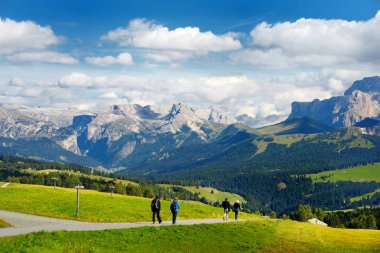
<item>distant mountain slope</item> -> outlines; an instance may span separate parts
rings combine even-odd
[[[334,129],[316,120],[306,117],[300,118],[293,118],[274,125],[258,129],[257,129],[260,133],[267,134],[283,135],[292,134],[312,134],[316,133],[329,132]]]
[[[362,132],[362,133],[372,135],[380,135],[380,121],[372,118],[367,118],[355,124],[355,126],[360,128]]]
[[[380,77],[374,76],[376,77],[368,77],[354,83],[344,94],[344,96],[333,97],[329,99],[321,100],[317,99],[310,102],[292,102],[292,111],[288,118],[291,119],[303,117],[306,116],[319,121],[331,127],[344,127],[351,126],[367,118],[376,118],[380,116]]]

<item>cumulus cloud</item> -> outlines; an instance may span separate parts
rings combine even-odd
[[[145,59],[160,63],[169,63],[183,61],[191,58],[196,54],[192,52],[182,51],[154,51],[152,52],[145,53],[144,57]]]
[[[78,63],[78,60],[65,53],[56,52],[50,50],[51,47],[63,42],[63,38],[56,36],[50,27],[46,26],[41,26],[31,21],[22,21],[18,22],[10,19],[0,19],[0,55],[3,55],[6,60],[16,63],[23,62],[38,62],[47,63],[70,64],[74,64]]]
[[[133,64],[133,58],[131,54],[127,52],[123,53],[122,53],[115,57],[114,56],[96,57],[86,57],[85,60],[87,63],[99,66],[106,66],[118,64],[127,66]]]
[[[154,50],[154,52],[148,52],[144,58],[158,62],[170,62],[187,59],[195,55],[199,55],[206,54],[210,52],[222,52],[240,49],[242,46],[239,40],[235,38],[238,36],[232,33],[217,35],[210,31],[203,32],[197,27],[182,27],[171,30],[167,26],[160,25],[144,19],[131,20],[127,28],[118,28],[115,30],[109,31],[106,35],[102,36],[102,40],[115,42],[122,46],[127,46]]]
[[[77,64],[78,60],[74,58],[67,54],[63,53],[46,51],[47,52],[27,52],[17,53],[6,57],[7,60],[14,62],[35,62],[48,63],[69,64]]]
[[[143,19],[135,19],[130,22],[128,28],[119,28],[109,32],[101,38],[103,39],[116,42],[122,46],[132,46],[142,48],[169,50],[200,51],[223,52],[221,51],[233,50],[241,48],[240,42],[234,38],[234,35],[230,34],[216,35],[210,31],[205,32],[201,32],[198,27],[192,27],[178,28],[171,30],[167,27],[153,23]]]
[[[143,89],[149,87],[149,83],[143,78],[138,78],[130,76],[125,75],[121,75],[113,77],[103,76],[93,76],[78,72],[74,72],[67,75],[60,77],[57,82],[58,86],[64,88],[124,88],[132,88]]]
[[[271,24],[263,22],[256,26],[250,33],[252,41],[250,48],[233,54],[230,58],[236,63],[244,63],[282,68],[304,66],[315,66],[320,67],[349,65],[367,63],[378,63],[380,54],[378,47],[380,43],[380,12],[378,12],[375,17],[367,21],[349,21],[337,19],[328,20],[322,19],[307,19],[303,18],[292,22],[286,22]]]
[[[49,46],[57,44],[61,42],[62,38],[56,36],[50,27],[44,27],[37,24],[31,21],[25,21],[17,22],[13,20],[9,19],[0,19],[0,55],[4,55],[27,50],[44,49],[48,48]]]

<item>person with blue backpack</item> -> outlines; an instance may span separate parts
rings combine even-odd
[[[179,209],[180,209],[180,205],[178,201],[178,199],[176,196],[173,201],[172,201],[170,205],[170,209],[172,213],[172,224],[176,224],[176,221]]]
[[[162,221],[162,220],[160,216],[161,205],[158,194],[153,200],[152,199],[151,206],[152,213],[153,225],[155,222],[155,217],[157,214],[157,218],[159,222],[159,225]]]

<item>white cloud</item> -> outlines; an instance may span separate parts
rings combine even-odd
[[[108,78],[104,77],[94,77],[94,78],[83,73],[75,72],[74,72],[59,78],[58,83],[59,86],[65,88],[91,88],[103,85],[105,81]]]
[[[133,63],[133,58],[131,54],[127,52],[123,53],[122,53],[115,57],[111,56],[99,57],[86,57],[85,60],[87,63],[99,66],[107,66],[116,64],[125,65],[125,66],[134,64]]]
[[[102,98],[114,99],[118,99],[120,97],[114,92],[107,92],[100,96]]]
[[[171,30],[168,27],[151,22],[144,19],[131,20],[127,28],[118,28],[115,30],[109,31],[106,35],[102,36],[102,40],[117,42],[121,46],[127,46],[154,50],[145,54],[145,58],[157,62],[166,63],[185,60],[197,55],[203,55],[212,52],[223,52],[242,48],[240,41],[235,38],[239,35],[231,33],[217,35],[210,31],[203,32],[197,27],[182,27]]]
[[[45,49],[52,45],[58,44],[62,39],[56,36],[50,27],[44,27],[37,24],[31,21],[25,21],[17,22],[13,20],[9,19],[0,19],[0,55],[4,55],[29,50],[41,49]]]
[[[130,76],[125,75],[121,75],[113,77],[103,76],[91,76],[84,73],[77,72],[73,72],[58,79],[57,83],[59,87],[66,88],[117,88],[143,89],[149,88],[149,83],[143,78],[138,78]]]
[[[130,46],[144,48],[166,50],[173,50],[219,52],[240,49],[241,45],[239,41],[235,39],[235,35],[231,34],[216,35],[210,31],[205,32],[201,32],[198,27],[192,27],[178,28],[171,30],[167,27],[153,23],[143,19],[135,19],[130,22],[128,28],[119,28],[109,32],[101,38],[103,39],[116,42],[123,46]]]
[[[378,64],[380,55],[379,47],[380,43],[380,10],[373,19],[366,21],[349,21],[337,19],[330,20],[318,19],[307,19],[303,18],[292,22],[285,22],[273,24],[269,24],[265,22],[259,24],[250,33],[252,41],[250,48],[236,53],[231,56],[232,60],[236,63],[245,63],[280,68],[284,68],[306,66],[323,67],[348,66],[357,65],[365,63]]]
[[[77,64],[78,60],[64,53],[45,51],[47,52],[27,52],[17,53],[6,57],[8,61],[17,62],[35,62],[48,63],[69,64]]]
[[[195,54],[196,53],[185,51],[156,51],[158,50],[150,52],[144,54],[145,59],[160,63],[169,63],[183,61],[192,58]]]
[[[10,79],[8,83],[9,86],[13,86],[20,87],[24,86],[26,83],[22,78],[16,77],[14,77]]]

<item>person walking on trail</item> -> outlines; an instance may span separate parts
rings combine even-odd
[[[178,201],[178,200],[177,196],[171,203],[170,205],[170,209],[172,213],[172,224],[176,224],[176,220],[178,215],[178,212],[180,208],[180,205]]]
[[[155,224],[155,218],[157,215],[157,220],[159,221],[159,225],[162,221],[162,220],[160,216],[161,205],[158,194],[153,200],[152,199],[151,206],[152,214],[153,224]]]
[[[230,211],[231,206],[227,198],[226,197],[224,202],[223,200],[222,206],[224,210],[224,213],[223,220],[228,221],[228,214]]]
[[[236,201],[233,206],[233,210],[235,213],[235,221],[239,220],[238,219],[238,214],[241,209],[241,204],[240,206],[239,200],[236,200]]]

